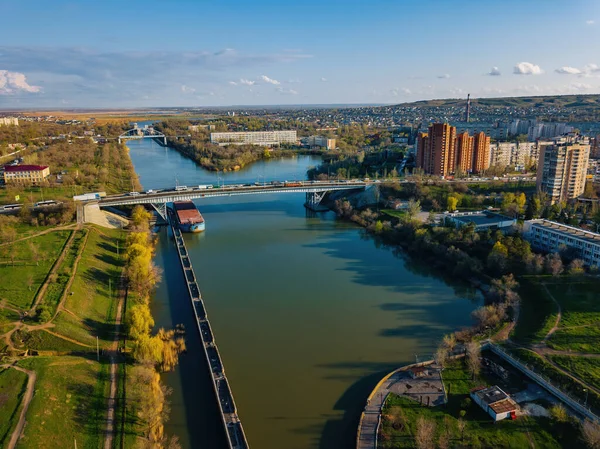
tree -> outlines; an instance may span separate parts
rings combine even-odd
[[[443,337],[443,345],[449,350],[447,351],[453,352],[456,345],[456,338],[455,334],[448,334]]]
[[[407,214],[410,220],[412,221],[421,212],[421,208],[420,201],[415,201],[414,199],[410,199],[408,203]]]
[[[465,440],[464,439],[464,432],[466,427],[466,423],[463,418],[459,418],[457,422],[457,427],[461,435],[461,441]]]
[[[467,362],[468,366],[472,373],[472,378],[475,379],[475,375],[479,374],[481,368],[480,355],[480,346],[477,342],[471,341],[466,344],[466,350]]]
[[[569,416],[565,408],[560,404],[558,404],[551,407],[550,407],[549,411],[552,419],[559,423],[564,423],[568,421],[569,420]]]
[[[26,282],[29,290],[30,292],[34,283],[33,275],[30,271],[27,276],[27,282]]]
[[[150,333],[150,331],[154,325],[154,321],[149,306],[145,304],[137,304],[132,306],[131,306],[127,312],[126,319],[126,323],[128,330],[129,336],[132,340],[136,340]]]
[[[570,275],[580,275],[584,274],[584,261],[580,259],[573,259],[569,265],[569,267],[568,271]]]
[[[544,265],[545,271],[553,276],[559,276],[563,271],[563,264],[560,255],[557,253],[548,254],[545,258]]]
[[[446,364],[448,357],[448,349],[442,345],[436,350],[434,357],[435,361],[443,368]]]
[[[456,197],[452,196],[448,196],[447,199],[447,207],[448,211],[452,212],[456,210],[458,204],[458,200]]]
[[[426,418],[422,416],[419,416],[416,426],[415,441],[416,445],[418,449],[434,449],[435,445],[434,443],[435,425],[433,421]]]
[[[36,245],[31,241],[29,243],[29,248],[31,255],[31,260],[36,263],[36,266],[39,266],[39,261],[40,257],[39,255],[39,251]]]
[[[585,420],[584,424],[582,426],[582,435],[583,439],[589,448],[593,449],[600,448],[600,425],[589,420]]]
[[[526,196],[524,193],[520,193],[520,195],[516,196],[515,201],[517,205],[519,213],[523,213],[526,202]]]

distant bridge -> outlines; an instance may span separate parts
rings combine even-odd
[[[162,139],[164,145],[167,145],[167,140],[166,135],[156,130],[151,126],[138,127],[137,123],[134,123],[134,128],[131,129],[121,134],[118,138],[118,142],[120,143],[125,140],[135,140],[147,138],[156,139]]]
[[[373,181],[309,181],[277,182],[261,185],[224,185],[219,187],[209,186],[203,186],[189,187],[184,190],[172,190],[146,191],[151,193],[142,193],[134,192],[106,197],[94,200],[85,201],[82,203],[96,203],[101,207],[143,204],[151,205],[166,222],[167,218],[167,204],[175,201],[205,198],[225,197],[241,195],[273,194],[282,193],[306,193],[306,199],[305,207],[316,210],[327,192],[331,191],[363,189],[374,184]]]

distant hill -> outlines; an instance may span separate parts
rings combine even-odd
[[[592,107],[596,108],[600,107],[600,95],[572,95],[550,96],[518,97],[490,98],[471,98],[471,104],[474,105],[497,107],[547,107],[570,108]],[[425,100],[409,103],[398,104],[398,106],[437,107],[444,106],[448,107],[455,106],[465,106],[466,98],[459,99],[447,99]]]

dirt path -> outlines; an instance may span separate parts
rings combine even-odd
[[[547,344],[545,343],[558,328],[560,322],[562,317],[562,310],[560,305],[553,296],[550,292],[546,285],[547,284],[543,284],[545,290],[549,297],[550,297],[557,307],[558,311],[556,320],[554,326],[551,328],[543,339],[543,345]]]
[[[86,344],[74,339],[72,339],[61,334],[56,333],[51,331],[47,329],[44,329],[44,331],[56,337],[80,346],[88,348],[95,348],[94,346]]]
[[[38,236],[44,235],[49,233],[64,230],[70,230],[76,227],[78,225],[74,224],[63,226],[62,226],[51,228],[29,236],[14,240],[15,241],[2,243],[1,242],[0,246],[4,246],[13,244],[22,241],[37,237]]]
[[[51,321],[55,319],[60,311],[64,309],[64,304],[71,288],[73,282],[77,274],[78,266],[81,258],[85,250],[89,236],[89,229],[82,243],[79,251],[74,262],[72,272],[67,283],[63,292],[63,294],[54,314]],[[75,233],[74,231],[73,235],[74,237]]]
[[[34,302],[28,313],[32,315],[42,299],[46,291],[52,277],[56,273],[60,267],[67,253],[71,246],[75,236],[74,230],[65,244],[61,253],[57,259],[52,267],[34,300]]]
[[[16,427],[11,436],[7,449],[14,449],[18,441],[21,436],[26,422],[25,420],[28,409],[33,396],[36,379],[36,373],[33,371],[27,370],[14,365],[0,365],[5,368],[12,368],[25,373],[28,375],[28,380],[25,394],[22,401],[23,407],[21,411],[20,417]]]
[[[122,319],[122,314],[124,294],[124,278],[121,277],[119,292],[117,299],[118,303],[115,320],[115,330],[113,342],[111,346],[109,354],[110,360],[110,388],[108,401],[105,438],[104,445],[104,449],[112,449],[115,432],[115,417],[117,398],[118,362],[118,348],[120,333],[120,327]]]

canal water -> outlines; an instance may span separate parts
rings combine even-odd
[[[196,203],[207,221],[204,234],[184,236],[250,446],[259,449],[349,448],[354,446],[357,422],[366,397],[381,377],[400,365],[430,358],[442,335],[470,323],[469,315],[480,299],[466,287],[444,281],[441,275],[389,248],[355,226],[337,221],[332,213],[309,214],[303,207],[304,194],[276,194],[200,200]],[[163,229],[155,261],[163,270],[163,278],[152,300],[157,326],[186,325],[188,350],[175,371],[164,375],[165,382],[172,388],[171,415],[166,431],[179,436],[184,448],[204,448],[223,447],[223,436],[205,363],[174,246]],[[198,168],[194,162],[150,140],[129,142],[131,157],[145,189],[173,187],[176,179],[180,185],[217,184],[217,175]],[[223,175],[225,182],[248,182],[304,178],[307,167],[320,163],[317,157],[301,156],[296,158],[256,162],[249,169]]]

